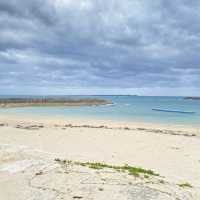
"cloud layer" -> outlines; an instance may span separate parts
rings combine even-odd
[[[200,58],[199,54],[200,50],[200,2],[196,0],[176,0],[172,1],[158,0],[153,1],[143,0],[112,0],[108,1],[104,0],[30,0],[26,1],[14,0],[0,0],[0,85],[1,90],[12,90],[24,92],[22,88],[28,88],[34,90],[41,88],[60,90],[75,88],[81,89],[90,88],[98,88],[102,89],[111,88],[119,88],[126,91],[141,88],[174,88],[182,87],[189,88],[200,88]]]

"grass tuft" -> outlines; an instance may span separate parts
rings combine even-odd
[[[186,188],[184,187],[192,188],[192,185],[189,183],[185,182],[185,183],[178,184],[179,187]]]
[[[141,168],[142,167],[134,167],[127,165],[127,164],[123,166],[119,166],[109,165],[104,163],[96,162],[95,163],[89,162],[82,162],[74,161],[76,162],[70,161],[63,160],[63,161],[59,159],[56,159],[54,160],[63,164],[72,164],[79,165],[85,167],[92,168],[90,169],[100,170],[106,168],[113,169],[120,172],[127,172],[131,175],[136,176],[134,177],[139,177],[140,174],[144,174],[144,177],[147,178],[150,176],[159,176],[159,174],[154,172],[154,171]]]

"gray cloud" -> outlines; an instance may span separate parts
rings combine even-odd
[[[183,87],[200,87],[200,83],[198,79],[200,76],[200,58],[198,55],[200,48],[200,28],[199,24],[200,16],[200,2],[193,0],[189,2],[185,0],[176,0],[172,2],[161,0],[157,0],[152,2],[145,0],[126,0],[122,1],[118,0],[107,1],[101,0],[57,0],[53,1],[49,0],[31,0],[27,1],[11,0],[10,1],[0,0],[0,82],[1,86],[6,88],[8,84],[12,85],[16,88],[27,85],[33,88],[42,87],[53,87],[57,88],[72,87],[83,88],[81,87],[118,88]]]

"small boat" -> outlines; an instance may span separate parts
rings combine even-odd
[[[195,112],[191,111],[187,111],[175,110],[161,109],[154,108],[153,110],[152,108],[153,111],[166,112],[178,113],[187,114],[195,114]]]

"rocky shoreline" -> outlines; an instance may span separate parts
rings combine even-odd
[[[30,99],[16,98],[13,98],[9,99],[0,99],[0,108],[8,108],[21,107],[25,107],[44,106],[57,107],[68,106],[95,106],[112,104],[112,102],[102,99],[53,99],[49,98],[39,99]]]
[[[190,100],[200,100],[200,97],[186,97],[183,99]]]

